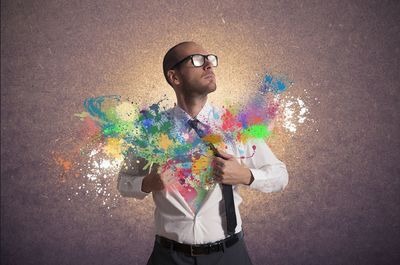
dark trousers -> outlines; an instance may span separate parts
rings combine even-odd
[[[181,252],[166,248],[162,246],[156,241],[154,245],[153,251],[148,261],[147,265],[229,265],[252,265],[247,249],[246,245],[243,239],[240,239],[236,244],[219,252],[214,252],[207,255],[195,256],[189,256]]]

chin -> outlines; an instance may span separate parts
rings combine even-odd
[[[208,93],[212,93],[212,92],[216,91],[216,84],[212,84],[214,85],[210,85],[208,88]]]

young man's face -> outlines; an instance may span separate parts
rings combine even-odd
[[[216,80],[214,72],[213,73],[214,68],[207,59],[202,67],[195,67],[190,59],[188,59],[181,63],[176,69],[180,84],[178,85],[180,92],[185,94],[202,95],[210,93],[216,90]],[[201,47],[200,45],[191,44],[179,49],[179,60],[193,54],[198,54],[206,55],[210,54]]]

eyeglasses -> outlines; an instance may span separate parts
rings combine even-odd
[[[177,67],[180,64],[184,62],[190,58],[193,65],[193,66],[198,67],[202,67],[205,63],[206,58],[211,64],[213,67],[217,67],[218,65],[218,58],[216,55],[212,54],[206,55],[198,54],[194,54],[186,57],[171,67],[171,69],[173,69]]]

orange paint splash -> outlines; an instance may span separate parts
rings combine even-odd
[[[216,145],[222,142],[223,140],[222,136],[218,134],[211,134],[204,136],[202,139],[205,141],[213,144]]]
[[[53,156],[53,157],[56,163],[57,164],[62,167],[63,172],[62,173],[59,178],[61,182],[65,182],[66,178],[66,173],[70,171],[72,169],[73,163],[72,161],[67,160],[60,156],[56,155]]]

